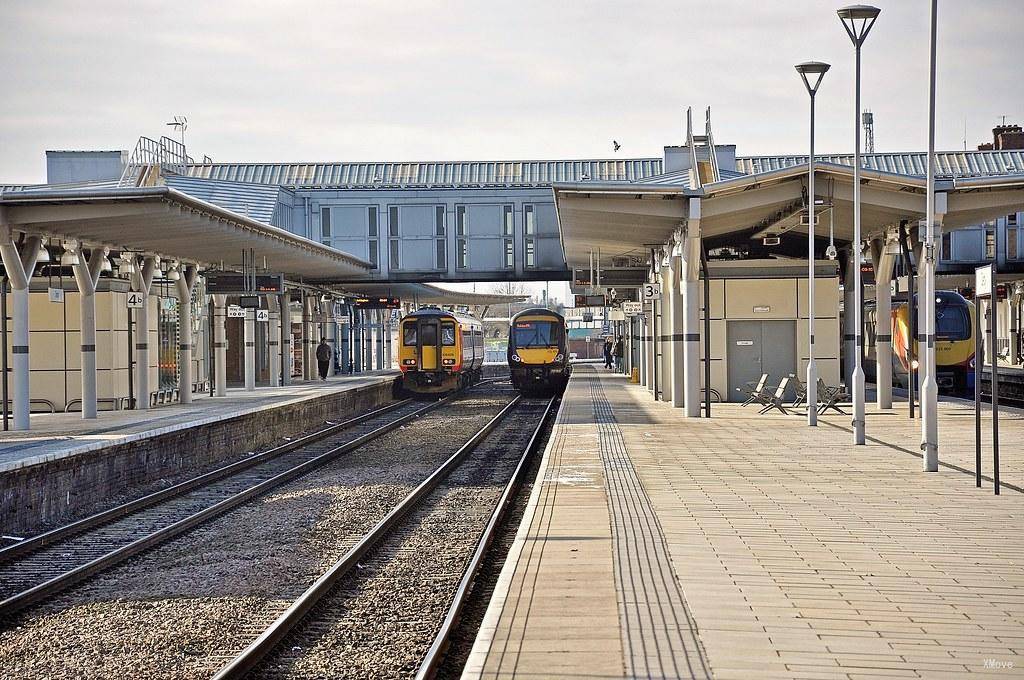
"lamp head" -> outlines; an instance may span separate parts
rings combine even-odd
[[[849,5],[836,11],[843,25],[855,46],[859,48],[863,43],[871,29],[881,10],[876,7],[868,5]]]
[[[820,85],[824,75],[830,68],[830,64],[816,61],[808,61],[796,65],[795,68],[801,76],[809,94],[813,96],[817,91]]]

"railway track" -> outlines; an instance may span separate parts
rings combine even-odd
[[[255,676],[340,677],[432,676],[441,661],[480,564],[520,481],[528,460],[539,446],[543,426],[557,400],[515,398],[410,492],[311,585],[279,616],[213,677],[221,679]],[[382,653],[390,661],[401,659],[395,669],[382,668],[379,657]],[[363,668],[341,667],[337,664],[361,663]],[[399,640],[391,642],[397,649],[386,647],[397,630]]]
[[[0,619],[7,619],[26,607],[41,601],[219,516],[244,503],[322,466],[451,401],[463,391],[429,404],[406,400],[321,429],[255,455],[185,481],[168,488],[28,539],[0,550]]]

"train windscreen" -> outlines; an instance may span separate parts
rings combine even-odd
[[[968,339],[971,333],[971,322],[968,314],[969,308],[962,306],[936,305],[936,339],[947,341],[960,341]]]
[[[558,346],[560,339],[560,328],[555,323],[548,321],[516,321],[513,330],[513,345],[517,348],[530,348]]]

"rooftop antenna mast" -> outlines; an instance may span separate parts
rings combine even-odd
[[[865,153],[875,153],[875,148],[873,122],[873,113],[869,110],[865,110],[862,114],[862,123],[864,130]]]
[[[167,124],[165,125],[177,128],[180,134],[182,147],[185,147],[185,132],[187,128],[187,116],[174,116],[173,121],[165,123]]]

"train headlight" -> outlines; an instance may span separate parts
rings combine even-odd
[[[513,362],[521,362],[522,360],[517,353],[513,353],[512,358]]]
[[[401,362],[406,366],[415,366],[417,363],[416,359],[405,359]]]
[[[554,361],[556,363],[561,363],[563,362],[565,358],[563,353],[558,353],[555,358]]]
[[[450,359],[446,358],[442,360],[443,365],[449,366],[453,366],[455,363],[455,359]]]

